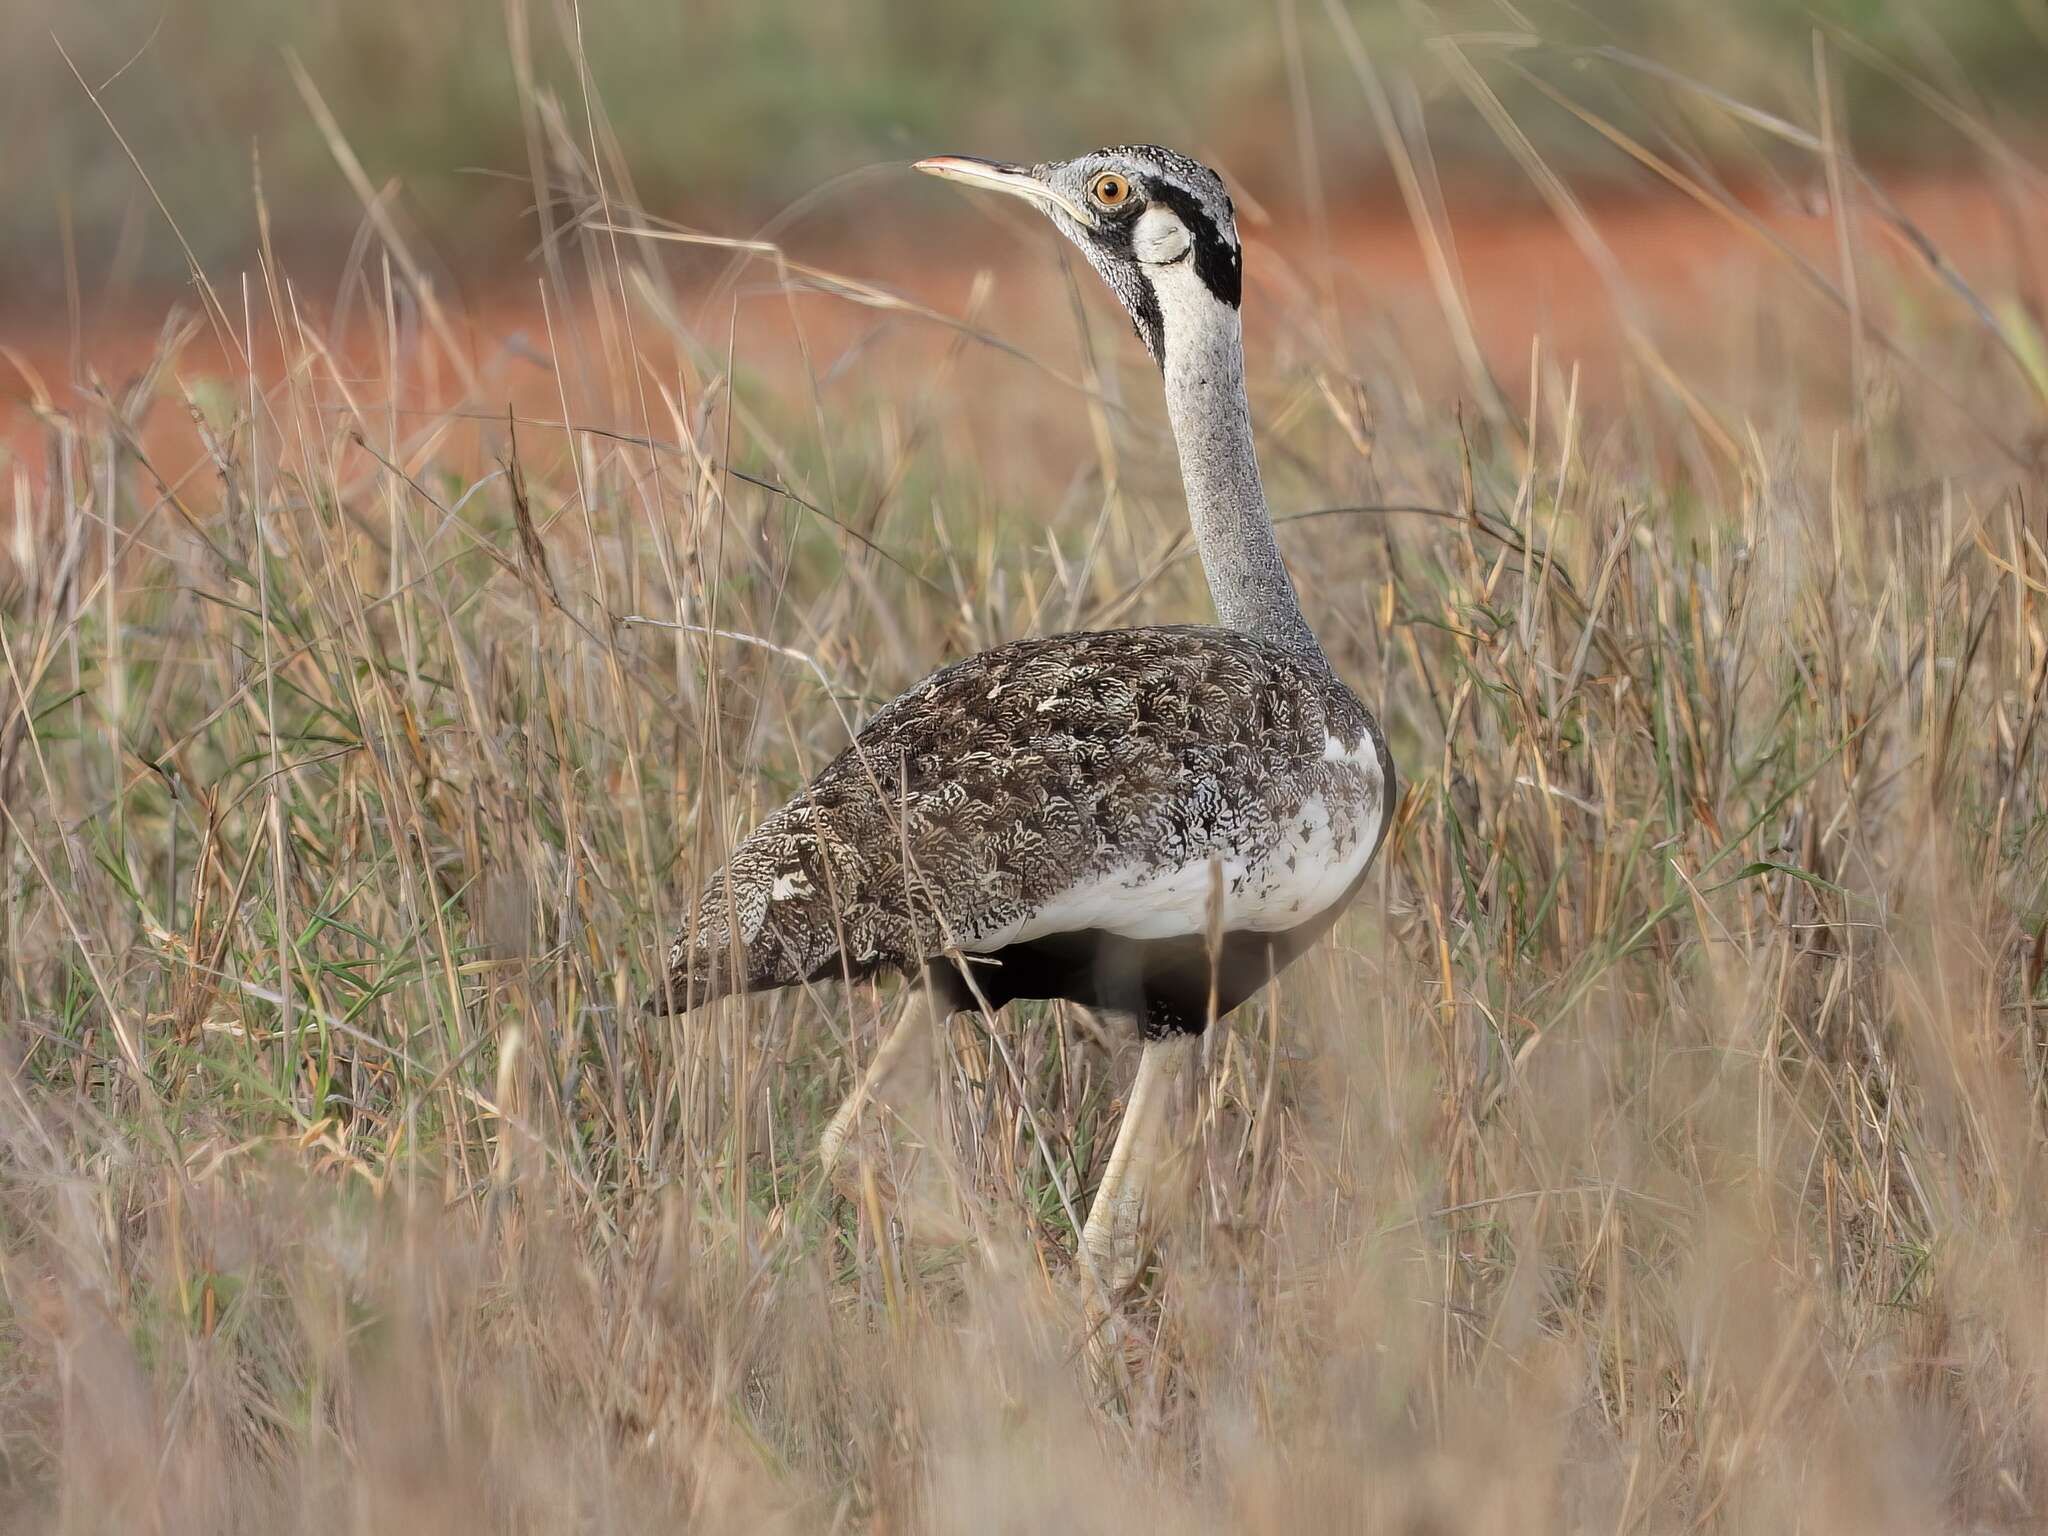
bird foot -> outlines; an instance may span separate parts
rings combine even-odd
[[[1146,1251],[1141,1227],[1142,1195],[1139,1189],[1127,1185],[1100,1197],[1084,1229],[1081,1241],[1081,1261],[1097,1281],[1112,1305],[1121,1299],[1137,1280]]]
[[[1134,1385],[1145,1378],[1154,1351],[1144,1329],[1118,1309],[1108,1309],[1091,1300],[1084,1309],[1088,1328],[1086,1352],[1093,1384],[1108,1405],[1126,1401]]]
[[[856,1209],[867,1210],[899,1227],[905,1240],[923,1249],[949,1248],[972,1240],[973,1228],[962,1210],[958,1186],[947,1177],[943,1158],[935,1155],[916,1124],[886,1123],[884,1115],[867,1116],[852,1132],[821,1142],[821,1162],[832,1189]]]
[[[1114,1395],[1130,1381],[1145,1352],[1137,1332],[1131,1328],[1123,1309],[1140,1277],[1146,1251],[1140,1220],[1142,1204],[1139,1190],[1127,1187],[1107,1192],[1098,1201],[1083,1232],[1080,1253],[1088,1356],[1098,1389]]]
[[[820,1140],[820,1165],[834,1191],[851,1202],[862,1202],[867,1177],[871,1174],[882,1197],[893,1201],[896,1189],[889,1170],[887,1139],[884,1128],[872,1120],[865,1126],[854,1126],[849,1116],[846,1124],[836,1119]]]

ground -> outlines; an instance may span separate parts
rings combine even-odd
[[[1832,273],[1837,233],[1822,181],[1750,188],[1733,198],[1755,227],[1667,188],[1593,204],[1590,224],[1612,258],[1610,283],[1584,240],[1539,202],[1476,189],[1446,198],[1458,279],[1482,355],[1504,391],[1525,391],[1533,340],[1558,364],[1580,367],[1588,402],[1612,406],[1621,395],[1629,323],[1656,339],[1673,369],[1708,386],[1742,383],[1782,343],[1753,324],[1770,289],[1802,287],[1771,242]],[[1474,392],[1444,323],[1422,239],[1391,188],[1343,199],[1321,220],[1247,218],[1250,327],[1257,347],[1328,297],[1354,333],[1386,336],[1424,385],[1448,399]],[[982,273],[995,280],[981,323],[1011,341],[1039,332],[1067,302],[1054,281],[1055,238],[1032,222],[962,207],[956,228],[835,235],[817,247],[798,231],[784,240],[789,259],[957,315]],[[1925,274],[1920,235],[1965,278],[1995,293],[2036,294],[2048,268],[2041,207],[2025,188],[1986,174],[1876,176],[1904,222],[1862,206],[1859,231],[1880,259]],[[95,379],[118,391],[150,363],[172,295],[153,292],[108,303],[88,294],[75,323],[59,311],[0,312],[0,409],[6,446],[34,472],[40,456],[29,402],[39,397],[69,405],[66,381]],[[560,420],[562,387],[547,363],[550,341],[592,326],[588,303],[552,317],[541,303],[535,270],[475,273],[440,292],[451,340],[487,380],[483,395],[537,421]],[[828,372],[873,330],[874,310],[840,300],[788,302],[744,283],[734,346],[739,362],[780,376],[804,365],[789,336],[790,317],[800,314],[812,368]],[[375,282],[336,304],[339,279],[331,273],[301,292],[297,314],[335,357],[374,372],[391,339],[414,340],[426,324],[408,305],[393,313],[377,306]],[[686,261],[674,302],[694,323],[720,329],[734,297],[728,270]],[[202,324],[180,358],[185,376],[241,377],[241,344]],[[176,480],[201,456],[172,405],[161,405],[150,421],[159,463]],[[407,409],[437,411],[460,398],[462,377],[447,365],[408,375]],[[259,294],[254,352],[265,377],[275,377],[279,352]],[[944,345],[928,328],[914,343],[927,357]],[[230,327],[240,335],[240,297],[225,295]],[[1930,304],[1955,304],[1927,283]]]

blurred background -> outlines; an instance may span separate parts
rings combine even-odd
[[[1816,124],[1832,122],[1879,250],[1952,305],[1991,311],[2007,360],[2042,380],[2038,175],[2021,158],[2048,103],[2048,10],[2027,0],[1744,0],[1719,6],[1635,1],[1189,0],[961,7],[932,0],[308,0],[15,0],[0,28],[0,338],[16,361],[0,371],[0,453],[34,457],[22,436],[36,403],[65,405],[67,386],[138,377],[195,269],[225,288],[259,273],[261,224],[302,317],[342,356],[385,340],[380,261],[399,250],[400,288],[431,291],[448,316],[440,339],[507,364],[498,400],[556,393],[535,359],[545,252],[606,216],[776,244],[790,257],[958,315],[978,271],[1005,279],[986,322],[1014,337],[1070,310],[1046,230],[903,173],[925,152],[1050,159],[1104,142],[1161,141],[1208,159],[1232,181],[1251,243],[1254,328],[1285,305],[1358,344],[1398,347],[1431,397],[1475,399],[1497,420],[1506,380],[1527,379],[1532,336],[1564,364],[1588,363],[1588,399],[1612,399],[1627,383],[1609,366],[1650,339],[1702,389],[1738,392],[1803,342],[1786,317],[1839,308],[1840,246]],[[729,250],[642,246],[696,324],[732,297]],[[788,358],[853,336],[842,303],[815,306],[818,337],[782,336]],[[240,372],[215,325],[190,364]]]
[[[521,75],[619,152],[648,208],[691,223],[738,233],[796,205],[819,232],[937,205],[849,174],[939,149],[1038,159],[1132,138],[1173,143],[1211,158],[1279,217],[1392,196],[1389,156],[1357,89],[1357,61],[1325,0],[1152,0],[963,6],[936,0],[375,0],[14,0],[0,26],[1,278],[10,308],[60,296],[72,270],[88,302],[180,283],[185,261],[137,165],[202,264],[247,262],[254,246],[258,176],[278,240],[295,261],[343,258],[363,219],[293,60],[376,186],[435,258],[474,278],[523,260],[537,238],[530,178],[535,125],[521,108]],[[1530,182],[1457,75],[1451,49],[1470,61],[1538,151],[1585,193],[1645,191],[1655,178],[1557,99],[1557,92],[1666,154],[1795,198],[1812,159],[1673,82],[1666,69],[1796,123],[1812,120],[1815,33],[1837,41],[1844,126],[1865,161],[1924,172],[1974,163],[1970,137],[1929,101],[1928,81],[1982,122],[2022,139],[2048,104],[2048,10],[2030,0],[1743,0],[1708,6],[1669,0],[1455,0],[1447,5],[1345,0],[1343,22],[1392,86],[1392,109],[1476,207],[1530,200]]]

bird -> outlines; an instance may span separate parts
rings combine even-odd
[[[1359,891],[1394,818],[1397,773],[1379,722],[1335,671],[1309,624],[1281,555],[1258,468],[1242,346],[1243,255],[1231,199],[1216,171],[1157,145],[1120,145],[1030,167],[949,154],[915,161],[917,171],[1020,199],[1043,212],[1108,285],[1160,373],[1193,532],[1218,620],[1020,638],[944,666],[878,710],[810,784],[746,836],[708,880],[675,937],[649,1011],[679,1013],[726,995],[901,973],[911,1001],[819,1143],[829,1172],[869,1095],[911,1047],[960,1012],[992,1013],[1015,999],[1059,999],[1135,1020],[1143,1046],[1112,1151],[1080,1237],[1080,1253],[1109,1297],[1125,1294],[1138,1272],[1140,1211],[1170,1084],[1192,1044],[1328,931]]]

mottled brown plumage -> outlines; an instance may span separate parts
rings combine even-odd
[[[949,952],[973,957],[958,1002],[1055,995],[1136,1012],[1151,1033],[1200,1027],[1210,1008],[1228,1011],[1333,918],[1355,880],[1318,888],[1305,866],[1363,869],[1384,832],[1394,776],[1376,725],[1323,661],[1229,629],[1177,625],[1019,640],[944,668],[886,706],[810,786],[761,825],[712,879],[670,952],[668,992],[680,1008],[729,992],[920,969]],[[1208,955],[1209,905],[1220,882],[1221,919],[1238,941],[1227,956]]]

